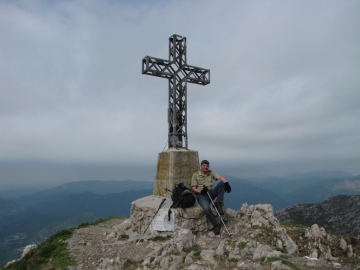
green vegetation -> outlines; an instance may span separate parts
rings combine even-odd
[[[285,260],[282,260],[282,264],[283,264],[295,270],[302,270],[299,268],[295,265],[289,261]]]
[[[118,238],[118,240],[125,241],[129,239],[129,235],[123,234],[121,234]]]
[[[234,262],[234,263],[238,262],[238,259],[234,258],[228,259],[229,262]]]
[[[283,227],[298,228],[307,228],[307,226],[300,224],[296,224],[285,222],[283,222],[279,224]]]
[[[183,250],[187,253],[193,252],[192,251],[194,252],[194,256],[199,256],[201,252],[201,250],[199,246],[195,245],[193,246],[185,249]]]
[[[157,236],[153,238],[152,238],[149,240],[156,241],[166,241],[170,239],[172,237],[170,236],[166,235],[168,236]]]
[[[71,238],[72,234],[75,229],[66,229],[58,232],[51,236],[43,242],[36,248],[32,250],[21,259],[9,265],[9,266],[0,268],[2,270],[38,270],[46,268],[50,270],[65,269],[69,266],[75,265],[75,261],[71,257],[67,249],[67,245],[66,240]],[[78,226],[77,229],[100,224],[105,222],[113,218],[115,218],[112,216],[105,219],[100,219],[94,222],[90,223],[83,223]]]
[[[141,263],[143,261],[133,261],[129,259],[127,259],[124,264],[124,268],[127,269],[125,268],[130,268],[137,265]]]
[[[245,249],[246,246],[248,242],[240,242],[242,243],[238,244],[238,248],[242,250]]]
[[[273,257],[270,258],[264,257],[260,260],[263,262],[267,262],[271,263],[277,261],[281,260],[279,259],[281,258]]]
[[[166,254],[166,256],[171,256],[172,255],[179,256],[182,254],[178,251],[173,251],[171,252]]]
[[[51,270],[60,269],[64,269],[68,266],[75,265],[75,263],[71,257],[67,249],[67,244],[64,242],[72,236],[73,229],[66,230],[62,230],[50,237],[38,246],[36,249],[32,250],[20,260],[15,262],[7,267],[2,269],[24,269],[38,270],[42,269],[46,266]]]
[[[294,270],[303,270],[299,268],[296,265],[289,261],[285,259],[277,258],[273,257],[275,258],[269,258],[263,257],[261,260],[262,263],[272,263],[277,261],[281,261],[281,263],[289,267]]]

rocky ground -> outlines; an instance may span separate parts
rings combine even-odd
[[[150,226],[149,235],[145,235],[144,240],[138,243],[140,235],[132,230],[130,219],[111,219],[105,223],[76,230],[68,241],[69,250],[77,265],[68,269],[186,269],[194,270],[207,269],[323,269],[360,269],[360,246],[353,238],[330,235],[316,225],[311,227],[291,226],[281,226],[274,214],[271,205],[245,205],[238,211],[226,209],[227,220],[226,225],[231,235],[223,228],[221,234],[217,236],[211,231],[193,233],[190,229],[180,228],[175,228],[174,232],[160,232],[152,231]]]

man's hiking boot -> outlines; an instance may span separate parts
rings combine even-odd
[[[224,215],[224,203],[222,202],[215,202],[215,206],[217,209],[220,215]]]
[[[220,223],[214,227],[214,233],[215,235],[219,235],[221,230],[221,223]]]

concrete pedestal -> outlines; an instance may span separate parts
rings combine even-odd
[[[157,166],[157,170],[154,184],[153,195],[168,197],[171,195],[165,190],[167,189],[172,190],[176,184],[183,182],[185,186],[191,189],[191,182],[192,176],[195,172],[199,170],[199,164],[198,151],[183,149],[170,148],[165,151],[159,153]]]

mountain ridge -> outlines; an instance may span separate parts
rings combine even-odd
[[[333,234],[346,235],[360,235],[360,195],[337,195],[319,203],[309,204],[299,204],[285,208],[275,212],[275,216],[282,222],[301,224],[308,226],[315,224],[325,228],[325,230]]]

